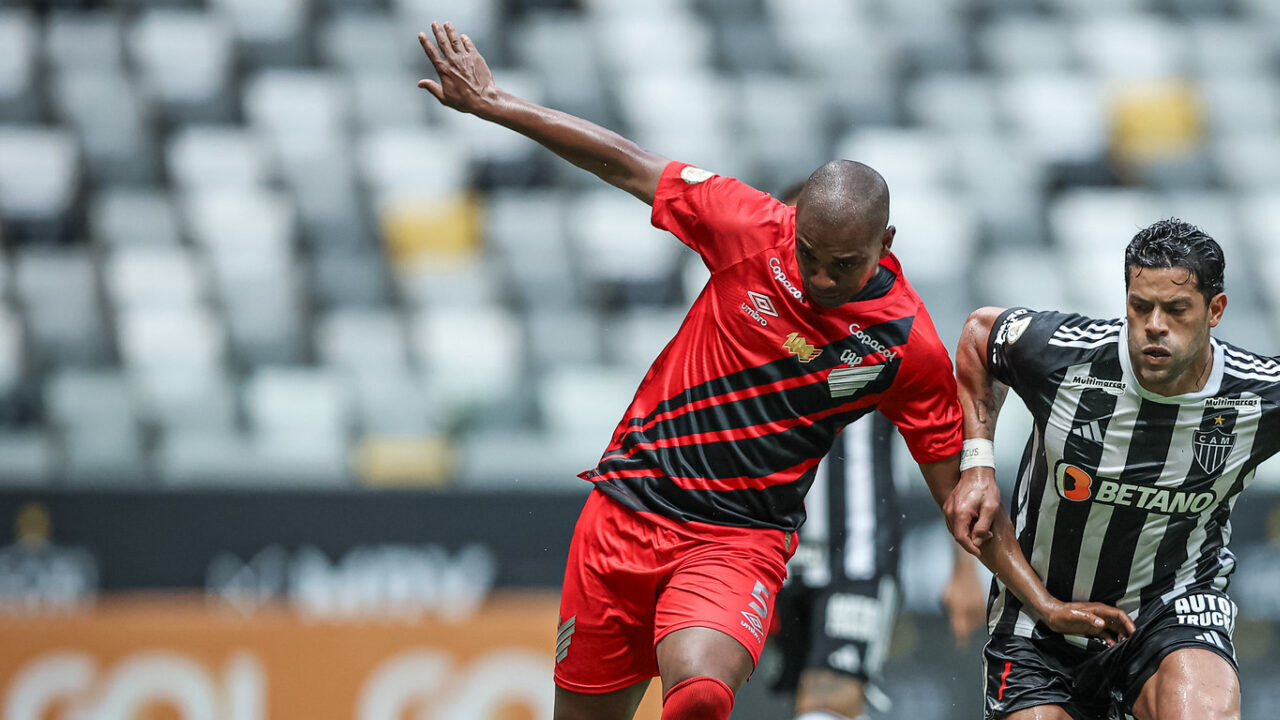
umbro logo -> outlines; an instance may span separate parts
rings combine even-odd
[[[764,294],[749,290],[748,295],[757,311],[764,315],[774,317],[778,317],[778,313],[771,298]]]

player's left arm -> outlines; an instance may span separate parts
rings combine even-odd
[[[1134,633],[1135,627],[1130,617],[1121,610],[1101,603],[1091,602],[1064,602],[1051,595],[1028,562],[1017,540],[1012,523],[1005,512],[997,512],[994,517],[990,539],[982,544],[980,560],[1001,581],[1054,632],[1099,637],[1112,644]],[[956,488],[959,476],[959,453],[939,462],[919,464],[920,469],[936,502],[942,507]]]

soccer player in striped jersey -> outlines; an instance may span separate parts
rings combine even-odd
[[[1010,387],[1021,397],[1036,421],[1016,481],[1011,510],[1019,543],[1037,574],[1056,597],[1113,604],[1131,615],[1137,631],[1113,647],[1047,629],[1004,584],[994,582],[989,607],[990,640],[985,651],[987,718],[1054,720],[1119,717],[1124,712],[1142,720],[1239,718],[1241,696],[1231,636],[1237,610],[1225,591],[1237,562],[1228,548],[1230,512],[1260,463],[1280,451],[1280,363],[1211,336],[1226,308],[1223,253],[1218,243],[1195,226],[1171,218],[1139,231],[1125,250],[1126,317],[1103,321],[1060,312],[983,308],[969,316],[956,354],[966,442],[962,473],[994,486],[990,442],[1003,396]]]
[[[555,669],[555,720],[628,720],[653,676],[662,677],[664,720],[727,720],[737,691],[754,669],[804,514],[803,499],[817,465],[843,425],[876,409],[896,424],[952,527],[1000,529],[1009,522],[978,492],[958,492],[961,413],[949,358],[922,303],[890,250],[895,231],[888,223],[888,190],[878,172],[858,163],[836,160],[811,175],[795,209],[736,180],[664,158],[585,120],[530,103],[498,89],[482,56],[452,25],[435,23],[418,38],[438,77],[418,83],[444,105],[515,130],[652,206],[652,221],[698,251],[712,276],[676,335],[653,363],[596,467],[582,475],[594,484],[574,531],[563,587]],[[1113,636],[1120,611],[1097,604],[1059,602],[1047,594],[1008,533],[995,532],[984,557],[1053,628]]]

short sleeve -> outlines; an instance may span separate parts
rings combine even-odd
[[[1049,364],[1058,358],[1057,354],[1045,352],[1049,340],[1067,317],[1063,313],[1034,311],[1023,307],[1015,307],[1007,310],[1001,314],[993,325],[988,344],[988,368],[993,378],[1017,391],[1025,390],[1029,384],[1047,375],[1051,370]]]
[[[733,178],[724,177],[685,163],[671,162],[663,171],[654,199],[651,219],[654,226],[670,232],[699,254],[713,272],[732,265],[759,251],[776,244],[794,229],[794,210],[767,194]]]
[[[926,320],[923,328],[912,330],[919,333],[888,395],[880,403],[878,410],[898,428],[914,460],[920,464],[939,462],[961,451],[962,443],[962,411],[958,398],[958,391],[951,360],[931,323]],[[917,315],[917,327],[928,316]]]

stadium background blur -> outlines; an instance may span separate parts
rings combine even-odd
[[[0,701],[9,720],[51,720],[91,709],[102,720],[442,717],[457,720],[549,719],[556,593],[571,524],[588,486],[574,475],[596,460],[646,367],[675,329],[706,274],[694,255],[647,224],[647,208],[505,130],[439,108],[414,82],[430,73],[414,35],[433,19],[453,20],[491,60],[498,83],[522,96],[600,122],[655,150],[776,192],[834,156],[859,159],[884,172],[892,190],[897,252],[951,347],[968,310],[986,304],[1062,308],[1107,318],[1122,311],[1122,247],[1136,229],[1169,214],[1200,224],[1227,249],[1229,310],[1218,335],[1267,353],[1280,353],[1280,5],[1271,0],[579,0],[0,0]],[[977,717],[981,681],[978,646],[953,650],[935,600],[949,563],[947,539],[921,481],[903,475],[910,506],[904,604],[887,673],[896,718]],[[1264,467],[1234,517],[1245,717],[1273,717],[1280,699],[1280,467]],[[1007,489],[1030,422],[1012,400],[996,448]],[[745,689],[734,718],[786,717],[758,680]]]

